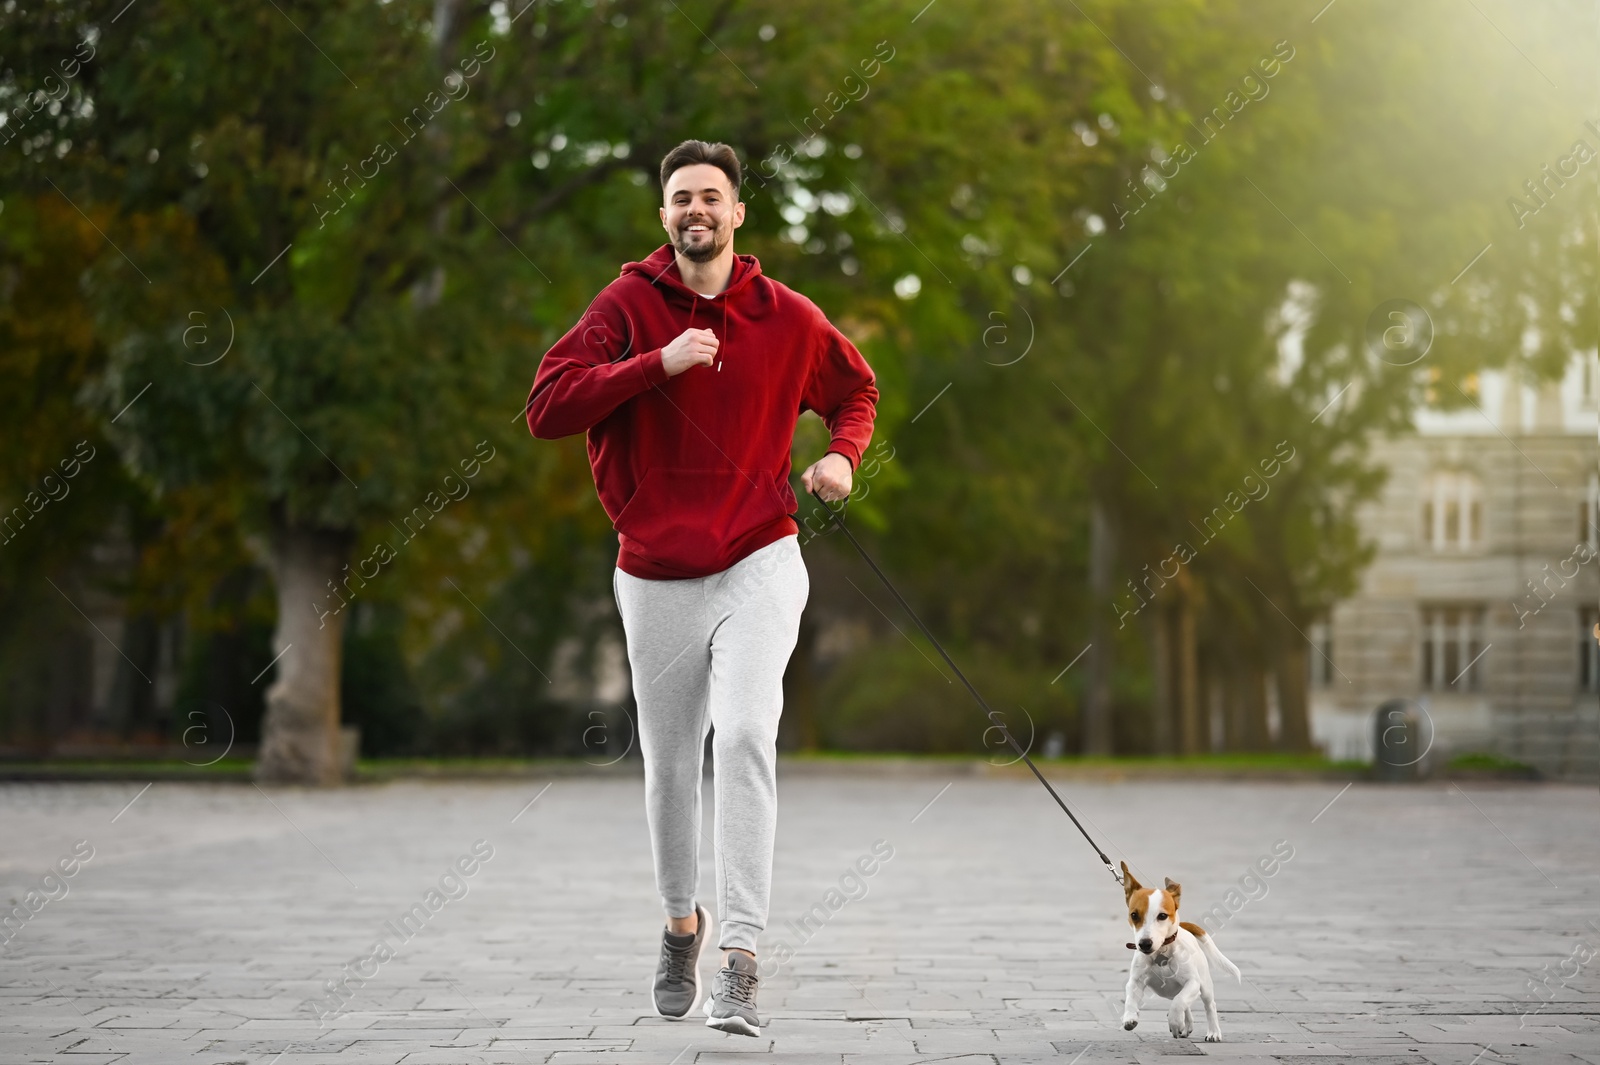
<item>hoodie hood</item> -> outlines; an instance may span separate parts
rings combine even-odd
[[[669,302],[679,302],[692,305],[697,301],[707,301],[705,297],[696,292],[685,283],[677,264],[674,248],[668,243],[661,246],[644,260],[623,264],[620,275],[626,277],[631,274],[641,275],[659,290]],[[749,317],[764,317],[751,304],[757,302],[770,304],[772,300],[752,301],[748,298],[761,288],[751,284],[763,275],[759,262],[754,255],[736,254],[728,286],[716,299],[741,300],[741,313]]]

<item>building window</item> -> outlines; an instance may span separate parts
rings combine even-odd
[[[1454,605],[1423,608],[1421,637],[1422,688],[1433,691],[1480,691],[1483,687],[1484,624],[1485,608],[1480,605]]]
[[[1424,484],[1421,508],[1421,534],[1423,542],[1435,551],[1461,551],[1477,549],[1483,542],[1483,508],[1481,487],[1477,478],[1464,472],[1440,471],[1429,476]]]
[[[1591,551],[1600,552],[1600,474],[1590,472],[1585,500],[1579,504],[1577,544],[1589,544]]]
[[[1578,611],[1579,621],[1578,647],[1579,657],[1579,690],[1585,692],[1600,692],[1600,640],[1596,640],[1595,627],[1600,621],[1600,610],[1594,607],[1583,607]]]
[[[1309,683],[1312,688],[1328,687],[1332,683],[1334,651],[1331,624],[1328,616],[1324,615],[1313,620],[1307,630],[1311,648],[1308,658]]]

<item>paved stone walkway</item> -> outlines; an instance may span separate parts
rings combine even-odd
[[[1591,787],[1301,784],[1064,783],[1069,798],[1148,883],[1168,874],[1184,883],[1184,916],[1234,904],[1216,939],[1249,981],[1219,980],[1224,1044],[1171,1039],[1161,1009],[1148,1003],[1134,1033],[1117,1024],[1128,958],[1120,892],[1036,782],[976,776],[789,776],[783,780],[773,907],[762,954],[775,962],[783,940],[794,954],[761,988],[764,1035],[755,1040],[656,1018],[647,994],[660,930],[638,777],[578,777],[532,782],[384,784],[326,794],[235,785],[0,784],[0,898],[40,905],[0,952],[0,1062],[408,1063],[734,1063],[1147,1062],[1178,1055],[1283,1063],[1600,1062],[1600,884],[1600,803]],[[308,1005],[354,962],[348,1013],[320,1026]],[[390,932],[463,855],[474,874],[449,879],[409,942]],[[893,855],[859,882],[844,875],[881,840]],[[1247,875],[1277,845],[1293,855],[1258,882]],[[825,916],[802,935],[789,926],[817,903]],[[703,856],[703,896],[714,897],[709,844]],[[476,840],[494,849],[485,863],[470,857]],[[62,858],[73,877],[43,879]],[[385,933],[395,956],[372,954]],[[1536,1000],[1529,978],[1549,980]]]

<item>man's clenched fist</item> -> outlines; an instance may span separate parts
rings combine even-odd
[[[662,364],[668,376],[675,376],[696,365],[712,365],[720,343],[711,329],[689,328],[662,349]]]
[[[832,502],[848,497],[852,488],[852,466],[847,458],[836,452],[829,452],[803,472],[801,479],[806,492],[816,494],[825,501]]]

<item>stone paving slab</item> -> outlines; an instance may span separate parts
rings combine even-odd
[[[527,781],[394,782],[327,793],[232,784],[0,783],[0,901],[37,909],[0,951],[0,1065],[40,1062],[277,1065],[368,1063],[907,1065],[922,1062],[1099,1065],[1205,1058],[1249,1063],[1487,1065],[1497,1062],[1600,1064],[1600,958],[1578,965],[1572,952],[1600,948],[1600,804],[1591,788],[1545,785],[1343,786],[1313,782],[1061,781],[1086,824],[1148,884],[1170,875],[1184,884],[1183,915],[1192,920],[1220,904],[1217,942],[1247,976],[1218,982],[1225,1043],[1172,1040],[1153,997],[1132,1033],[1118,1023],[1128,957],[1120,891],[1036,782],[991,775],[782,774],[773,904],[762,952],[788,944],[794,956],[762,983],[763,1037],[742,1038],[655,1016],[648,995],[660,925],[638,778],[614,775]],[[351,963],[363,968],[347,1014],[321,1024],[308,1006]],[[826,894],[881,839],[894,854],[835,912]],[[408,915],[420,929],[384,961],[367,960],[375,941]],[[470,877],[440,878],[481,839],[494,851]],[[43,878],[82,839],[93,852],[65,882]],[[702,899],[716,912],[710,842],[702,853]],[[1294,852],[1267,877],[1250,871],[1277,846]],[[827,919],[802,930],[796,922],[819,903]],[[1556,973],[1538,1000],[1529,979]]]

